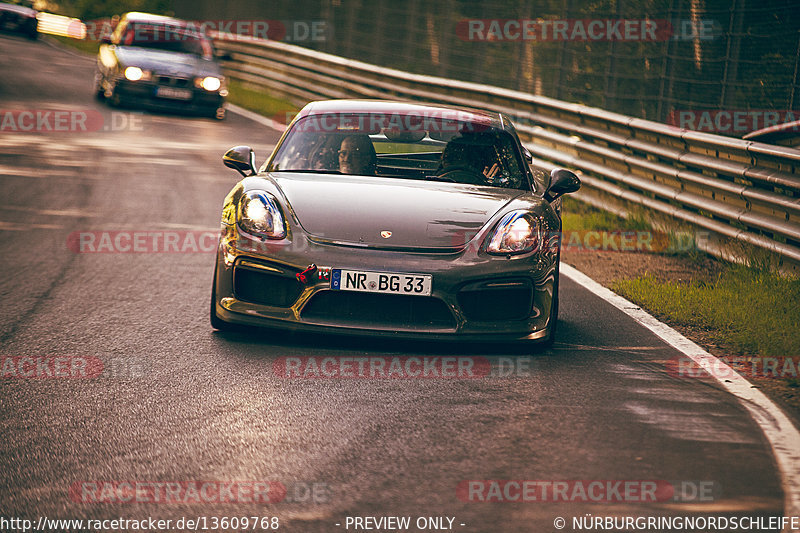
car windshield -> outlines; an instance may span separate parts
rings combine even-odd
[[[295,121],[266,169],[271,172],[313,172],[440,181],[519,189],[530,189],[517,144],[511,134],[493,126],[489,120],[471,120],[459,117],[456,111],[427,115],[416,113],[401,114],[355,113],[312,114]]]
[[[197,55],[208,58],[212,56],[213,50],[210,42],[203,36],[195,31],[174,25],[145,23],[131,23],[125,29],[120,40],[120,45],[140,47],[159,50]]]

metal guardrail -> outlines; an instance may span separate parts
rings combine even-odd
[[[660,214],[660,219],[694,227],[710,237],[697,243],[701,248],[729,259],[741,260],[742,251],[732,250],[730,243],[746,243],[778,255],[783,269],[800,272],[800,150],[691,131],[576,104],[490,86],[409,73],[368,64],[275,41],[251,40],[223,34],[216,36],[217,46],[232,57],[223,63],[227,76],[250,85],[261,87],[301,105],[310,100],[337,98],[369,98],[417,100],[485,108],[509,114],[541,170],[563,165],[579,171],[583,184],[581,199],[622,213],[633,208]]]

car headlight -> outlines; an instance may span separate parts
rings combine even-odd
[[[202,88],[210,92],[216,91],[220,89],[222,85],[222,80],[216,77],[210,76],[209,77],[197,78],[195,80],[195,87]]]
[[[138,67],[131,66],[124,69],[124,75],[127,80],[133,81],[146,80],[150,78],[151,73]]]
[[[238,226],[246,234],[262,239],[282,239],[287,235],[283,216],[273,196],[263,191],[250,191],[241,197],[237,216]]]
[[[493,232],[489,237],[486,251],[491,254],[506,255],[527,253],[537,248],[541,241],[541,226],[537,218],[531,213],[527,211],[514,211],[507,214],[502,218]]]

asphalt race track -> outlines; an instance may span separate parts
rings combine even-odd
[[[214,258],[205,242],[185,243],[178,252],[78,252],[75,234],[115,235],[218,232],[221,202],[239,175],[222,165],[221,156],[231,145],[250,144],[262,164],[280,133],[231,112],[225,121],[114,110],[92,98],[93,58],[13,36],[0,36],[0,108],[43,116],[32,131],[12,131],[6,123],[0,133],[0,355],[4,358],[0,390],[0,516],[30,519],[170,519],[206,517],[209,532],[213,517],[278,517],[281,530],[296,532],[362,531],[352,517],[411,517],[410,531],[551,532],[558,516],[571,532],[573,516],[774,516],[783,514],[785,496],[775,459],[762,431],[738,400],[712,380],[687,377],[670,370],[680,354],[627,316],[567,278],[561,278],[560,338],[552,350],[523,352],[508,347],[419,343],[320,336],[284,335],[269,331],[213,332],[207,319]],[[284,357],[462,357],[491,364],[491,373],[476,378],[308,379],[278,375]],[[166,501],[157,492],[141,499],[124,490],[136,484],[178,483],[179,494]],[[582,496],[579,488],[606,487],[619,480],[657,493]],[[520,501],[508,480],[539,480],[535,500]],[[22,375],[22,359],[58,361],[31,376]],[[79,122],[59,132],[54,113],[67,112]],[[223,501],[221,485],[238,482],[235,501]],[[205,484],[215,493],[191,496],[188,487]],[[271,481],[268,498],[253,485]],[[566,480],[567,490],[543,492]],[[438,524],[427,517],[450,517]]]

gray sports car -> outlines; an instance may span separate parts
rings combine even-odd
[[[257,172],[253,151],[247,146],[234,147],[223,156],[224,163],[245,176],[225,197],[211,300],[211,325],[220,330],[237,323],[291,329],[460,340],[531,340],[553,342],[558,310],[560,195],[578,190],[580,182],[573,172],[557,168],[548,176],[532,172],[530,155],[522,145],[507,115],[453,107],[379,101],[337,100],[310,103],[293,119],[266,163]]]

